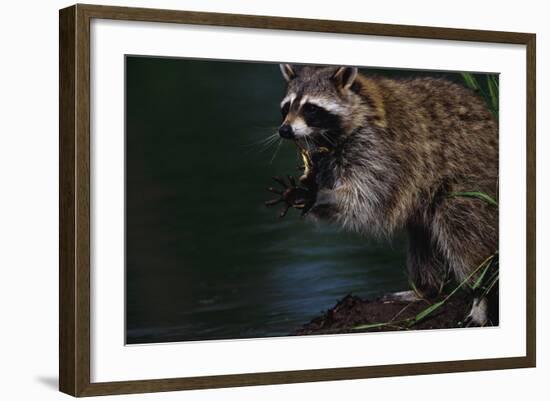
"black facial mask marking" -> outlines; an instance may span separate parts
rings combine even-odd
[[[323,108],[318,106],[311,103],[305,103],[301,109],[301,113],[305,121],[308,126],[316,128],[320,128],[329,131],[335,131],[337,132],[340,128],[340,117],[330,112]]]

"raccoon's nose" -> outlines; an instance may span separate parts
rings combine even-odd
[[[279,134],[282,138],[289,139],[293,138],[294,134],[292,128],[289,124],[284,124],[279,127]]]

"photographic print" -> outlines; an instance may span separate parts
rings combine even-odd
[[[495,73],[402,70],[382,68],[126,56],[125,214],[126,236],[126,343],[131,344],[428,329],[461,329],[499,325],[498,268],[498,134],[499,76]]]
[[[187,11],[87,5],[79,4],[59,10],[59,224],[59,389],[73,397],[386,377],[536,367],[536,179],[536,34],[527,33]]]

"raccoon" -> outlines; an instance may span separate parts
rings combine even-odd
[[[431,298],[437,294],[449,273],[459,282],[468,278],[481,263],[498,249],[498,208],[478,198],[450,196],[454,193],[479,191],[496,198],[498,183],[498,124],[483,100],[471,90],[448,80],[435,78],[394,79],[363,75],[354,67],[318,67],[283,64],[280,69],[287,83],[287,92],[281,103],[283,121],[279,128],[279,135],[296,143],[306,156],[306,172],[301,180],[307,190],[287,190],[284,197],[289,206],[305,208],[309,216],[337,224],[345,229],[364,235],[387,237],[399,230],[407,232],[407,269],[416,294]],[[468,320],[475,325],[487,325],[487,299],[475,299]],[[413,291],[399,294],[403,298],[411,298]]]

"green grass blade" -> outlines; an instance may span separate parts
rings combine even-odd
[[[483,75],[483,81],[481,82],[473,73],[463,72],[460,74],[467,87],[477,92],[484,100],[490,110],[498,121],[499,115],[499,85],[498,80],[495,75]]]
[[[499,278],[497,275],[490,283],[482,294],[481,297],[485,297],[488,295],[499,280]]]
[[[498,115],[499,105],[499,88],[497,80],[494,76],[489,76],[488,79],[488,87],[490,98],[491,105],[496,115]]]
[[[492,262],[495,258],[497,254],[497,252],[486,259],[473,271],[449,294],[446,297],[442,302],[444,303],[445,302],[455,294],[460,289],[476,274],[485,266],[492,263]]]
[[[352,330],[362,330],[376,328],[386,326],[390,324],[390,323],[385,322],[387,323],[376,323],[359,325],[352,328]]]
[[[485,269],[483,271],[477,279],[472,287],[473,290],[475,290],[480,287],[487,272],[492,265],[492,263],[488,262],[490,263],[486,263]]]
[[[425,309],[416,315],[414,319],[414,323],[417,323],[422,320],[440,307],[445,303],[445,301],[441,301],[436,303]]]
[[[485,193],[476,191],[472,191],[468,192],[453,192],[449,194],[449,197],[457,197],[459,196],[464,197],[468,197],[477,198],[483,200],[492,205],[498,207],[498,202],[490,196]]]
[[[479,86],[476,79],[475,78],[471,73],[464,72],[460,74],[462,77],[466,84],[470,89],[477,90],[479,89]]]

